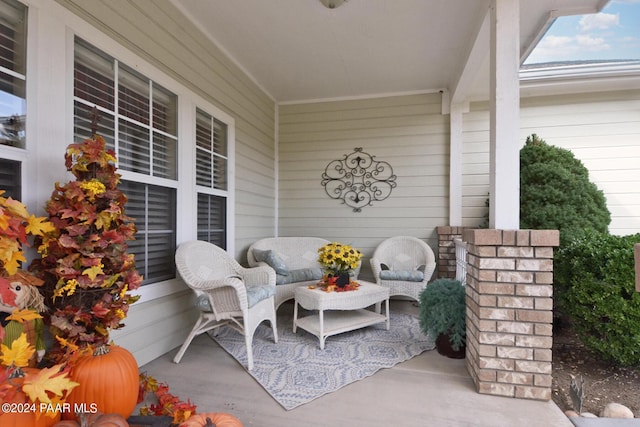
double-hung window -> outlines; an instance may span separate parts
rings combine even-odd
[[[26,112],[26,66],[27,8],[16,0],[5,0],[0,3],[0,149],[0,189],[5,190],[3,197],[21,198],[21,161],[14,151],[12,156],[10,150],[17,150],[25,148],[26,136],[25,132]],[[4,147],[14,147],[8,149]]]
[[[137,229],[136,240],[129,243],[129,252],[135,254],[137,270],[144,276],[144,284],[175,278],[175,268],[173,260],[176,247],[176,221],[177,163],[177,96],[157,83],[77,37],[74,52],[74,138],[78,142],[91,137],[92,126],[96,126],[97,133],[107,141],[107,146],[116,152],[118,171],[122,176],[119,188],[128,198],[125,213],[134,218]]]
[[[208,241],[226,249],[227,231],[227,203],[229,189],[228,184],[228,125],[198,107],[196,111],[196,175],[197,197],[197,232],[198,240]]]

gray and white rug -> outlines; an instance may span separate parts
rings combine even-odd
[[[292,331],[292,319],[290,315],[278,317],[279,339],[277,345],[273,341],[273,335],[267,322],[263,322],[256,331],[253,342],[254,358],[254,369],[249,372],[276,401],[289,410],[351,383],[372,375],[382,368],[389,368],[435,347],[434,340],[424,335],[420,329],[418,318],[407,314],[391,312],[390,330],[384,329],[384,323],[326,338],[324,351],[320,349],[318,338],[300,329],[294,335]],[[233,329],[224,327],[213,338],[244,367],[246,367],[246,348],[243,336]]]

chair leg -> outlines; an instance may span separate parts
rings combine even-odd
[[[192,330],[176,355],[173,359],[174,363],[178,364],[195,336],[197,335],[195,331],[196,330]]]
[[[198,319],[176,355],[173,359],[174,363],[178,364],[186,351],[188,347],[194,338],[205,330],[201,330],[203,324],[205,324],[207,320],[202,313],[200,314]]]
[[[253,331],[250,331],[246,330],[245,333],[245,341],[247,352],[247,367],[250,372],[253,368],[253,353],[252,349]]]
[[[275,320],[270,320],[270,324],[273,332],[274,343],[277,343],[278,341],[278,333],[276,324]]]
[[[272,329],[273,333],[274,343],[278,343],[278,333],[277,329],[276,316],[275,311],[274,311],[269,318],[270,325]]]

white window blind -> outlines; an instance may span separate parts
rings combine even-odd
[[[21,188],[20,184],[21,170],[21,162],[16,161],[0,159],[0,190],[5,190],[5,193],[1,196],[6,198],[11,197],[17,200],[21,200]]]
[[[26,58],[27,8],[22,4],[13,0],[5,0],[0,3],[0,144],[23,148],[25,147],[26,93]]]
[[[227,190],[227,125],[201,110],[197,108],[196,121],[196,183],[202,186],[222,190]]]
[[[175,277],[174,256],[176,246],[175,229],[176,225],[175,212],[175,190],[164,187],[139,183],[131,181],[121,181],[119,187],[128,197],[125,213],[135,219],[137,229],[136,240],[129,242],[128,252],[135,254],[136,268],[143,276],[144,284],[169,279]]]
[[[198,240],[208,241],[226,250],[226,240],[227,236],[226,231],[226,198],[208,194],[198,193],[198,211],[197,218]]]
[[[136,256],[136,267],[144,278],[144,284],[175,278],[174,256],[176,245],[176,186],[166,186],[166,180],[176,181],[177,175],[177,96],[150,79],[80,39],[76,38],[74,66],[74,138],[78,142],[91,137],[92,109],[97,107],[99,114],[97,133],[107,141],[107,145],[115,150],[119,169],[150,177],[141,182],[125,176],[118,187],[129,197],[125,210],[126,214],[134,219],[138,230],[135,241],[129,243],[129,251]]]
[[[228,132],[227,125],[201,109],[197,109],[196,114],[196,183],[198,187],[197,218],[197,225],[198,239],[208,241],[226,249],[227,229],[228,165]]]
[[[166,89],[80,39],[76,39],[74,87],[75,103],[75,137],[78,142],[90,136],[91,112],[93,105],[98,108],[100,116],[98,132],[116,152],[120,169],[166,179],[177,180],[177,96]]]

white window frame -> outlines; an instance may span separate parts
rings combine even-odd
[[[24,203],[25,200],[25,189],[27,186],[27,182],[25,178],[25,164],[27,160],[30,146],[29,142],[30,134],[29,124],[31,115],[30,110],[29,94],[32,90],[33,84],[33,79],[29,77],[32,73],[30,69],[30,65],[35,54],[35,46],[30,34],[35,26],[35,17],[28,3],[18,0],[21,3],[27,8],[26,16],[27,20],[26,27],[27,35],[26,33],[25,72],[24,78],[26,95],[25,98],[25,109],[26,123],[25,127],[26,137],[24,147],[16,147],[0,144],[0,158],[7,160],[19,162],[21,166],[20,186],[21,190],[21,198]],[[12,70],[4,69],[4,73],[19,77],[24,77]]]
[[[177,187],[176,205],[179,207],[176,212],[176,244],[197,238],[197,192],[195,182],[195,138],[196,106],[208,112],[228,125],[228,143],[227,236],[227,252],[234,254],[235,231],[235,120],[231,116],[152,65],[115,41],[100,33],[84,21],[78,19],[71,28],[68,22],[67,41],[67,67],[69,71],[67,78],[68,93],[67,114],[69,142],[73,140],[73,82],[74,40],[76,35],[131,68],[136,70],[178,96],[178,181],[166,180],[118,169],[123,179],[152,184],[156,184],[161,180],[167,184],[172,183]],[[141,296],[140,302],[146,302],[185,290],[185,285],[177,275],[176,278],[142,286],[132,293]]]
[[[207,109],[197,106],[195,112],[197,117],[197,109],[209,115],[216,120],[224,123],[227,125],[226,156],[224,156],[226,163],[226,189],[222,189],[214,188],[215,184],[213,180],[215,173],[212,177],[212,186],[203,186],[196,183],[196,233],[197,231],[197,213],[198,211],[197,202],[198,195],[202,194],[210,196],[217,196],[225,199],[227,207],[227,214],[225,226],[225,236],[227,237],[225,242],[226,248],[228,251],[230,242],[228,237],[229,233],[229,216],[230,192],[230,180],[229,178],[231,174],[229,170],[231,166],[231,153],[229,147],[231,138],[230,135],[230,127],[225,119],[223,120],[218,116],[224,114],[220,110],[213,108],[207,108]],[[194,137],[194,150],[193,154],[194,162],[197,158],[197,145]],[[216,163],[211,163],[212,173]],[[194,171],[195,173],[198,165],[194,165]],[[219,156],[217,153],[213,152],[213,156]],[[195,131],[195,121],[194,119],[194,133]],[[215,113],[211,111],[215,109]]]

